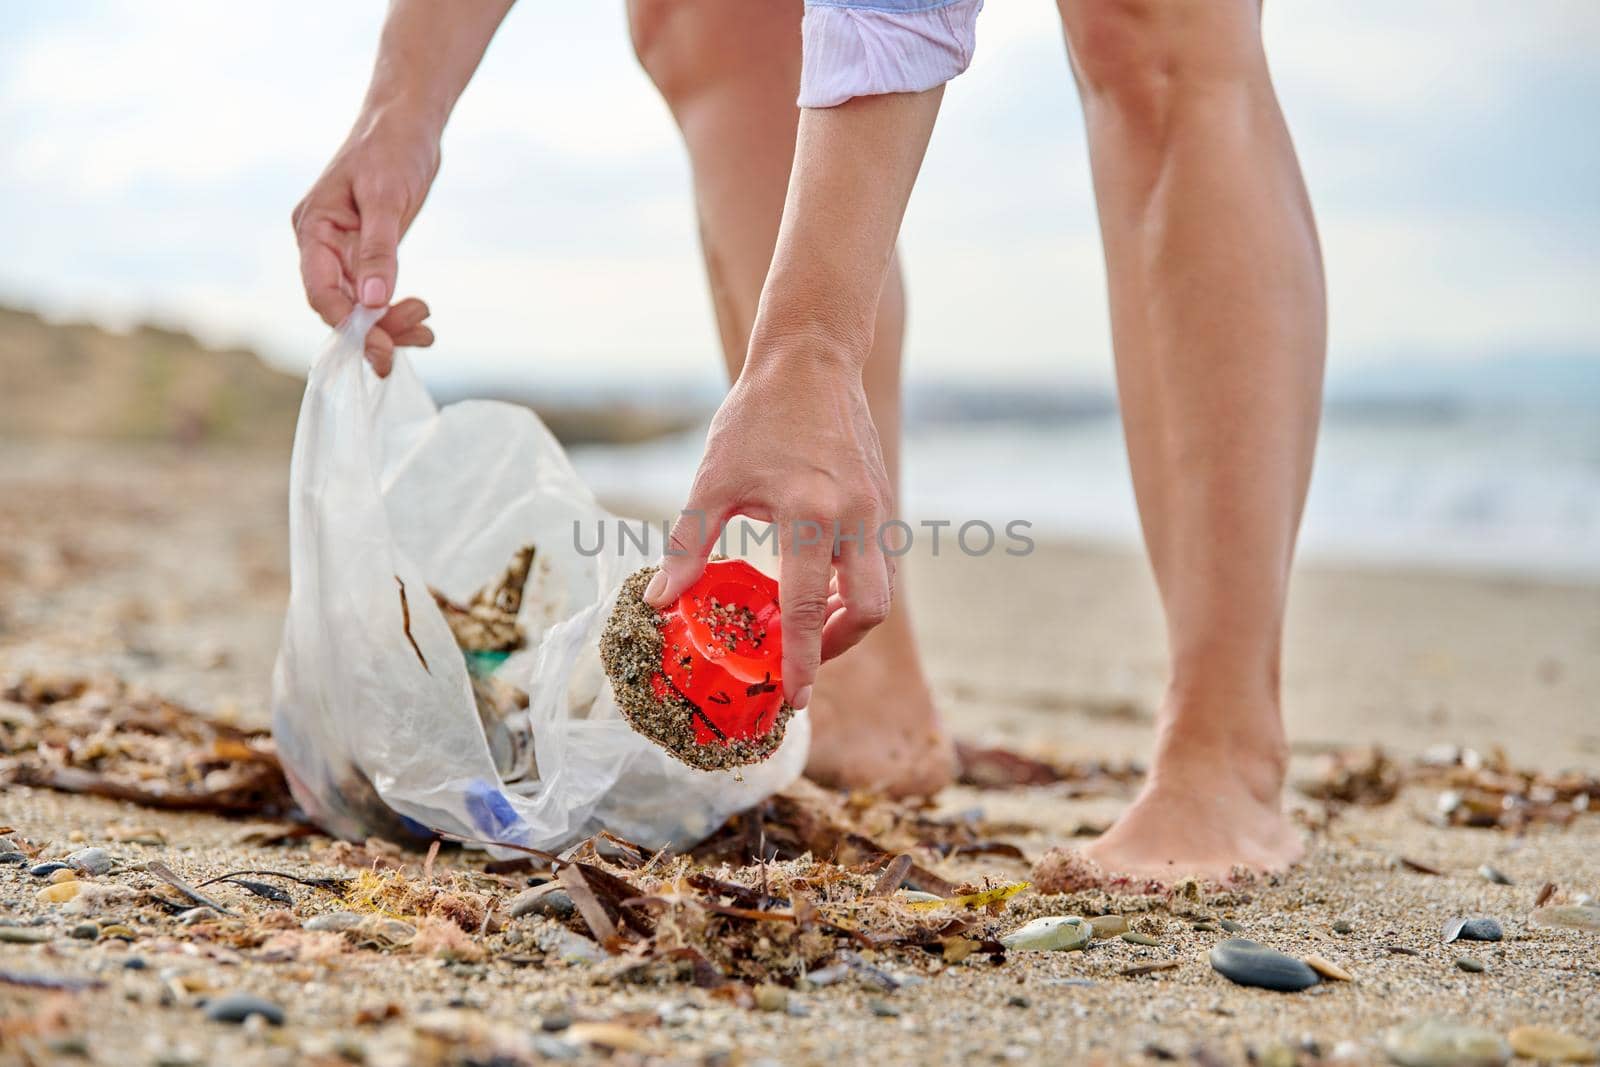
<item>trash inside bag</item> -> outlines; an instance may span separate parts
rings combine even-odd
[[[552,851],[603,828],[650,848],[690,845],[800,776],[810,738],[806,715],[796,713],[772,758],[737,772],[692,769],[632,729],[620,712],[597,650],[618,590],[630,574],[653,562],[634,538],[612,537],[593,555],[595,524],[618,521],[596,502],[549,431],[529,409],[499,402],[465,401],[438,410],[402,352],[383,381],[366,367],[362,342],[378,313],[360,308],[334,334],[310,370],[294,443],[290,482],[291,594],[273,685],[273,730],[298,803],[326,830],[347,838],[427,839],[442,831],[487,844],[496,855],[515,855],[505,844]]]

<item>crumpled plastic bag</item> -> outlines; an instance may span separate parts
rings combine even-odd
[[[363,359],[363,340],[378,315],[363,307],[336,330],[310,370],[294,442],[290,486],[291,594],[273,681],[273,730],[291,787],[307,814],[339,837],[427,838],[437,829],[487,844],[497,856],[515,855],[493,842],[553,851],[603,828],[648,848],[688,846],[799,777],[811,732],[805,714],[796,714],[773,758],[738,774],[690,769],[627,726],[597,657],[599,637],[622,579],[651,561],[631,539],[616,536],[615,517],[599,506],[555,439],[531,410],[506,403],[470,400],[438,409],[401,352],[388,379],[378,380]],[[517,727],[531,733],[532,769],[507,781],[497,769],[473,695],[466,661],[429,589],[459,602],[497,579],[519,548],[531,543],[539,550],[517,619],[528,641],[495,671],[495,678],[527,692],[530,703]],[[589,556],[577,551],[574,524],[581,524],[583,546],[592,553],[598,519],[608,524],[604,552]]]

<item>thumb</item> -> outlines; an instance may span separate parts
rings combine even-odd
[[[678,516],[668,541],[659,570],[646,587],[643,599],[654,608],[664,608],[671,603],[703,575],[709,554],[716,541],[726,517],[722,511],[710,511],[692,501]]]
[[[400,239],[401,213],[399,206],[379,198],[359,204],[361,223],[355,274],[361,304],[370,307],[383,307],[389,305],[395,291],[397,268],[397,247]]]

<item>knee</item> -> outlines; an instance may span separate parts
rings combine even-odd
[[[638,62],[671,106],[703,83],[713,69],[713,56],[707,54],[705,28],[708,4],[695,0],[628,0],[627,9],[631,41]]]
[[[1135,120],[1162,121],[1175,100],[1206,88],[1244,84],[1265,65],[1260,49],[1258,8],[1254,0],[1058,0],[1075,76],[1086,101],[1109,104]]]

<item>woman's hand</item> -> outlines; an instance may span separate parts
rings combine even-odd
[[[827,343],[783,341],[769,346],[754,344],[744,369],[712,421],[704,456],[685,509],[674,528],[660,572],[645,592],[648,603],[664,608],[699,577],[725,523],[736,514],[774,523],[780,554],[780,602],[783,624],[783,681],[786,698],[797,707],[807,706],[820,663],[847,650],[887,616],[892,599],[893,565],[879,540],[883,523],[893,515],[892,491],[861,381],[858,359],[837,359]]]
[[[395,345],[426,346],[433,342],[433,332],[423,322],[430,313],[426,303],[414,297],[393,304],[397,271],[397,246],[425,199],[439,165],[439,141],[425,124],[392,111],[364,118],[293,213],[292,219],[300,250],[302,279],[309,304],[331,327],[340,324],[358,302],[369,307],[390,307],[366,337],[366,356],[380,377],[390,373]]]

